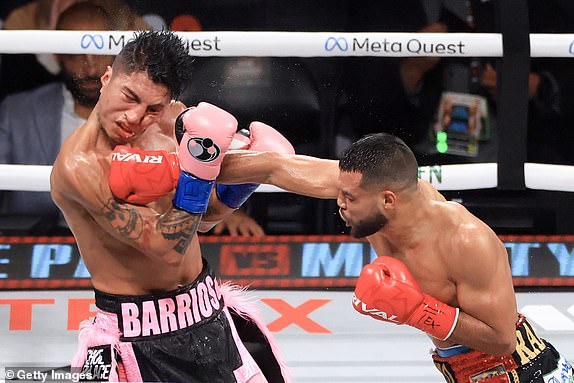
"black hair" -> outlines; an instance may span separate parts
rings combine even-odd
[[[127,42],[114,62],[114,68],[129,74],[140,71],[145,72],[154,83],[165,85],[171,94],[171,99],[178,99],[181,94],[187,87],[191,79],[193,58],[189,55],[189,47],[178,35],[169,31],[141,31],[135,33],[135,38]]]
[[[418,164],[412,151],[400,138],[386,133],[377,133],[360,138],[344,151],[339,162],[339,170],[346,172],[357,172],[362,174],[361,186],[368,187],[380,187],[407,188],[416,186],[418,177]]]

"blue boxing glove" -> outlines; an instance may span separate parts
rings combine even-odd
[[[241,206],[259,186],[259,184],[251,183],[245,184],[238,184],[234,185],[222,184],[217,184],[216,191],[220,201],[230,208],[237,209]]]
[[[280,133],[275,129],[270,126],[260,122],[252,122],[249,126],[248,130],[244,129],[240,130],[235,136],[230,148],[256,151],[260,152],[269,151],[294,155],[295,151],[291,143]],[[244,184],[231,185],[225,184],[217,184],[216,189],[219,200],[229,207],[235,209],[239,208],[259,186],[259,184],[248,183]]]

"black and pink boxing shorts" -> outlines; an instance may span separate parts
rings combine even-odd
[[[82,322],[79,334],[79,349],[72,363],[72,371],[84,380],[154,382],[161,381],[195,383],[214,382],[254,383],[259,382],[291,382],[285,366],[280,360],[277,346],[265,325],[254,310],[253,302],[245,299],[240,289],[227,285],[220,285],[205,261],[203,271],[193,283],[169,292],[151,295],[131,296],[114,295],[95,290],[97,313],[94,319]]]

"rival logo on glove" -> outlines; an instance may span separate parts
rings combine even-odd
[[[380,317],[380,319],[392,322],[398,323],[397,319],[396,321],[397,316],[392,314],[390,315],[383,311],[378,310],[375,308],[368,308],[367,305],[354,295],[353,296],[353,305],[358,312],[375,317]]]
[[[142,158],[139,153],[128,153],[112,152],[112,161],[128,162],[132,161],[133,162],[142,163],[161,164],[163,160],[164,156],[160,155],[146,155]]]
[[[199,161],[204,162],[209,162],[213,161],[219,157],[221,150],[219,147],[212,139],[208,138],[192,137],[194,138],[190,138],[187,144],[187,148],[189,152],[193,157]]]

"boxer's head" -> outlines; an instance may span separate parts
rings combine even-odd
[[[113,72],[131,74],[137,72],[143,72],[155,83],[166,87],[169,92],[170,99],[178,99],[191,80],[193,58],[189,54],[189,47],[178,35],[167,31],[144,31],[138,33],[135,38],[129,41],[118,55],[113,65]]]
[[[140,134],[150,126],[160,122],[164,111],[172,99],[176,99],[187,85],[190,79],[192,59],[189,55],[188,46],[174,33],[166,31],[145,31],[136,33],[134,39],[128,41],[114,61],[113,66],[108,68],[102,77],[102,88],[97,111],[100,124],[112,140],[117,143],[123,143]]]
[[[351,235],[361,238],[373,234],[382,228],[389,221],[389,213],[396,205],[398,195],[406,195],[416,189],[418,178],[418,166],[414,155],[407,145],[397,137],[384,133],[378,133],[363,138],[352,144],[343,154],[339,164],[340,173],[338,182],[340,190],[338,200],[341,216],[351,228]]]

